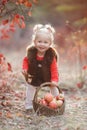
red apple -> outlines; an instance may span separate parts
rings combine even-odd
[[[56,100],[52,100],[49,104],[49,107],[53,109],[57,109],[58,106]]]
[[[59,99],[63,101],[64,101],[64,94],[60,93],[59,95]]]
[[[59,100],[59,95],[58,95],[54,98],[57,100]]]
[[[57,100],[56,102],[58,107],[61,107],[63,103],[63,101],[61,100]]]
[[[53,99],[53,95],[50,93],[46,93],[44,97],[44,98],[48,103],[52,101]]]
[[[44,100],[46,99],[41,99],[40,101],[40,105],[41,104],[45,106],[47,106],[48,105],[46,101]]]

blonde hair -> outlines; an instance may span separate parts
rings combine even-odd
[[[34,33],[32,37],[32,41],[33,43],[35,39],[37,35],[37,34],[42,33],[47,33],[48,34],[50,38],[52,43],[53,43],[54,39],[54,35],[55,31],[53,27],[49,24],[44,25],[40,24],[38,24],[34,26],[33,31]]]
[[[36,37],[39,33],[43,33],[41,34],[46,33],[49,35],[52,45],[51,43],[51,47],[53,45],[54,37],[55,29],[49,24],[41,25],[43,24],[38,24],[34,26],[33,31],[34,34],[32,36],[32,45],[29,45],[26,49],[27,51],[29,47],[33,45],[34,45],[34,40],[35,42]]]

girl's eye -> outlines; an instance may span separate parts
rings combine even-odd
[[[48,43],[46,40],[44,43]]]
[[[40,43],[41,43],[41,41],[37,41]]]

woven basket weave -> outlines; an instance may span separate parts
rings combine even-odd
[[[33,107],[35,112],[40,115],[51,116],[62,115],[64,113],[65,107],[65,98],[63,103],[64,104],[60,107],[56,109],[49,108],[48,106],[45,106],[39,103],[38,100],[38,93],[42,91],[41,90],[43,91],[44,89],[46,92],[45,88],[49,87],[53,84],[51,82],[47,82],[42,84],[41,83],[40,87],[38,87],[35,93],[33,101]],[[59,87],[58,85],[57,87],[59,91],[59,93],[63,94],[62,93],[62,91]],[[49,91],[49,90],[48,89],[48,91]]]

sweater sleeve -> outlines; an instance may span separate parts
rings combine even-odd
[[[51,65],[51,81],[53,81],[58,82],[59,80],[58,68],[57,63],[55,58],[54,58]]]
[[[22,69],[24,70],[28,70],[29,65],[28,64],[28,58],[26,57],[24,57],[22,65]]]

